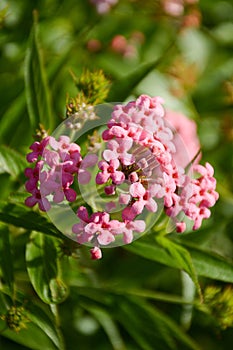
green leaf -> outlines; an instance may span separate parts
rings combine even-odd
[[[58,238],[64,238],[64,237],[56,227],[47,220],[45,216],[43,216],[38,212],[32,210],[23,205],[14,203],[7,203],[0,200],[0,221],[4,223],[13,225],[17,227],[24,228],[31,231],[33,230],[41,232],[47,235],[54,236]]]
[[[233,262],[213,252],[207,251],[193,243],[185,242],[181,241],[180,243],[186,246],[189,251],[193,261],[193,263],[198,274],[198,275],[230,283],[233,283]]]
[[[144,298],[150,298],[160,300],[167,302],[178,302],[184,303],[182,299],[177,297],[173,300],[170,300],[162,295],[158,295],[150,291],[125,291],[114,288],[107,289],[91,287],[82,287],[80,286],[71,291],[78,294],[80,304],[83,306],[88,305],[88,311],[91,312],[97,308],[104,308],[103,313],[105,309],[112,310],[113,319],[116,319],[125,329],[131,336],[134,341],[138,344],[140,349],[153,350],[156,343],[156,350],[173,349],[177,349],[177,348],[198,350],[199,348],[197,344],[168,316],[144,300]],[[177,347],[177,341],[184,346]]]
[[[3,283],[6,284],[12,297],[13,297],[14,291],[14,286],[13,288],[14,282],[13,261],[13,260],[10,243],[9,236],[9,231],[8,226],[4,225],[0,223],[0,266],[1,274],[3,279]]]
[[[177,264],[178,264],[180,269],[183,270],[188,273],[188,274],[192,280],[196,287],[199,295],[202,297],[201,290],[198,280],[196,271],[191,258],[189,251],[180,245],[163,236],[158,236],[157,235],[156,240],[160,246],[164,248],[172,258],[172,259],[176,260]]]
[[[117,80],[113,83],[109,93],[108,96],[107,100],[110,102],[114,102],[123,101],[130,95],[133,90],[147,75],[149,73],[161,63],[164,57],[173,46],[174,45],[170,45],[160,57],[150,62],[144,63],[139,66],[135,71]]]
[[[32,232],[29,242],[26,247],[26,254],[27,270],[32,284],[39,297],[46,303],[51,304],[56,303],[54,304],[60,303],[64,301],[67,295],[67,287],[61,278],[59,269],[57,253],[57,243],[54,238],[50,237],[38,232]]]
[[[156,345],[156,350],[160,350],[169,349],[173,350],[182,348],[189,349],[198,350],[199,348],[197,344],[179,328],[179,326],[166,315],[156,308],[145,301],[137,298],[128,298],[122,297],[117,301],[116,317],[140,347],[140,349],[150,350],[154,350]],[[178,340],[179,346],[177,343]]]
[[[17,125],[17,129],[20,124],[24,115],[26,114],[26,104],[24,90],[22,93],[18,95],[16,99],[10,104],[5,112],[1,117],[0,139],[0,143],[3,143],[8,144],[11,142],[12,138],[12,130],[14,130],[14,132]]]
[[[7,338],[12,340],[16,344],[20,344],[31,349],[35,350],[39,350],[42,348],[50,350],[55,350],[59,349],[58,342],[55,329],[52,322],[42,309],[39,310],[39,306],[33,305],[29,302],[26,307],[25,314],[29,322],[25,322],[26,329],[21,329],[18,333],[8,328],[6,321],[0,318],[0,325],[1,335]],[[10,300],[7,295],[0,291],[0,315],[2,316],[6,315],[7,311],[11,307]]]
[[[55,326],[55,323],[42,308],[35,304],[29,303],[31,304],[27,304],[27,309],[29,312],[29,317],[31,322],[32,322],[40,328],[52,341],[56,346],[59,350],[61,348],[60,339],[59,335]]]
[[[124,350],[126,349],[117,327],[115,323],[108,313],[103,308],[89,305],[81,302],[81,306],[87,310],[87,311],[93,315],[103,328],[108,336],[114,350]]]
[[[21,154],[15,150],[3,145],[0,145],[0,174],[4,173],[8,173],[9,174],[14,178],[18,178],[20,174],[22,174],[27,164],[25,157]]]
[[[51,104],[50,99],[49,88],[47,83],[47,79],[43,63],[38,34],[37,14],[38,13],[34,12],[34,22],[31,33],[30,38],[29,46],[27,52],[25,63],[25,77],[26,99],[30,120],[31,124],[34,129],[38,127],[39,123],[43,124],[45,128],[49,128],[52,130],[53,126],[53,122],[51,110]]]
[[[19,332],[17,333],[9,329],[4,330],[1,334],[3,336],[10,339],[11,340],[17,344],[20,344],[26,347],[25,349],[39,350],[43,349],[50,350],[55,350],[59,349],[46,334],[45,332],[32,322],[28,323],[27,324],[27,329],[23,329]],[[3,329],[5,325],[4,326],[4,321],[0,321],[0,329]]]
[[[198,275],[226,282],[233,283],[233,264],[222,257],[218,255],[208,251],[203,250],[195,245],[180,241],[180,244],[186,245],[191,256],[195,270]],[[130,251],[147,259],[158,262],[167,266],[180,269],[180,263],[170,255],[168,251],[167,251],[156,242],[147,241],[139,240],[141,241],[136,241],[129,245],[124,247],[126,249]]]

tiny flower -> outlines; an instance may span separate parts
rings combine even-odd
[[[98,173],[96,177],[96,183],[99,184],[103,184],[107,182],[110,178],[112,180],[114,184],[120,184],[125,180],[125,176],[123,172],[118,170],[120,163],[118,159],[112,159],[108,162],[110,163],[104,161],[100,161],[98,165],[101,172]]]
[[[26,158],[29,163],[33,163],[33,162],[37,161],[39,156],[42,156],[43,152],[49,141],[49,137],[46,137],[39,142],[37,141],[33,143],[30,147],[30,148],[32,151],[31,153],[27,154]]]
[[[34,189],[31,194],[32,194],[30,197],[26,198],[25,203],[28,207],[32,207],[36,205],[37,204],[39,205],[39,209],[42,211],[48,211],[50,208],[50,204],[46,197],[42,198],[40,191],[38,189]]]
[[[100,248],[99,247],[95,247],[90,250],[91,256],[91,257],[93,260],[97,260],[102,258],[102,253]]]
[[[91,173],[86,169],[92,167],[96,164],[97,164],[98,158],[95,154],[89,154],[83,159],[80,165],[78,172],[78,179],[79,183],[84,185],[89,183],[91,179]]]
[[[128,244],[132,242],[133,238],[133,231],[139,232],[143,232],[145,230],[146,226],[145,221],[141,220],[137,220],[133,221],[129,221],[125,223],[125,227],[123,231],[124,238],[123,239],[125,244]]]

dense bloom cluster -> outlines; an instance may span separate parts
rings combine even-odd
[[[213,206],[218,198],[218,194],[215,190],[216,182],[212,166],[207,162],[204,167],[195,161],[188,173],[184,169],[191,160],[176,158],[179,151],[173,131],[167,124],[162,98],[143,95],[125,105],[119,104],[115,106],[105,129],[102,134],[102,140],[105,144],[105,148],[101,155],[101,159],[92,153],[82,158],[80,146],[71,142],[68,136],[61,136],[57,142],[54,137],[47,137],[40,142],[36,142],[31,146],[32,152],[28,154],[27,159],[29,163],[34,163],[34,168],[27,168],[25,174],[29,178],[26,184],[26,190],[32,194],[26,201],[26,205],[32,206],[38,203],[40,209],[45,211],[49,210],[51,201],[55,203],[60,203],[65,199],[70,202],[76,201],[76,193],[72,186],[76,176],[79,184],[89,184],[93,174],[87,168],[97,165],[98,171],[94,175],[95,184],[104,189],[105,195],[109,201],[105,206],[106,210],[100,211],[95,208],[89,213],[90,208],[80,205],[77,212],[78,222],[72,226],[72,231],[79,244],[92,244],[91,254],[93,259],[99,259],[102,255],[100,247],[110,245],[121,237],[124,244],[131,243],[136,235],[145,231],[147,224],[143,214],[148,211],[154,213],[158,213],[158,202],[163,203],[164,211],[175,223],[177,232],[185,232],[187,219],[193,220],[193,230],[199,229],[203,220],[210,216],[209,208]],[[191,151],[198,150],[199,145],[197,141]],[[111,212],[116,208],[116,216]]]

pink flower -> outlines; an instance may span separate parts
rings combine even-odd
[[[146,226],[145,221],[141,220],[137,220],[133,221],[127,221],[125,224],[125,229],[124,227],[123,232],[124,237],[123,239],[125,244],[128,244],[132,242],[133,238],[133,231],[140,232],[140,233],[144,231],[145,231]]]
[[[122,183],[125,179],[125,176],[123,172],[118,170],[120,163],[118,159],[112,159],[108,162],[110,163],[104,161],[100,161],[98,165],[101,172],[98,173],[96,177],[96,183],[99,184],[103,184],[107,182],[110,178],[112,180],[114,184],[118,185]]]
[[[191,160],[196,156],[200,149],[200,143],[197,134],[197,127],[195,122],[184,115],[180,113],[168,110],[167,110],[164,118],[168,121],[168,125],[174,133],[173,139],[173,143],[175,146],[176,151],[173,155],[173,158],[178,166],[186,167]],[[196,161],[200,160],[200,155]]]
[[[115,241],[115,235],[121,233],[124,226],[125,225],[117,220],[110,220],[110,217],[108,213],[102,212],[104,213],[95,213],[97,214],[90,223],[86,225],[85,230],[85,232],[93,238],[96,237],[98,243],[102,245],[107,245]]]
[[[149,211],[156,212],[157,208],[157,204],[156,203],[153,199],[151,195],[150,191],[146,190],[142,184],[138,182],[131,184],[129,192],[134,202],[122,210],[122,216],[123,220],[132,221],[137,215],[141,214],[145,206]]]
[[[40,210],[45,212],[49,210],[50,208],[50,204],[46,198],[41,196],[41,194],[39,190],[35,188],[32,192],[32,195],[27,198],[26,197],[25,203],[28,207],[32,207],[38,204]]]
[[[27,154],[27,161],[30,163],[37,161],[39,156],[42,156],[43,152],[49,141],[49,137],[47,137],[43,139],[41,140],[43,141],[39,142],[37,141],[33,143],[30,147],[30,149],[34,152]]]
[[[128,153],[128,152],[132,146],[133,142],[133,141],[130,137],[126,137],[123,139],[119,139],[119,138],[112,140],[109,141],[107,147],[108,145],[108,149],[103,152],[103,156],[106,161],[114,160],[115,159],[119,159],[124,165],[128,165],[132,164],[134,160],[134,156]]]
[[[80,164],[80,166],[78,172],[78,179],[79,183],[84,185],[89,183],[91,179],[91,173],[86,169],[92,167],[97,164],[98,158],[95,154],[89,154],[84,158]]]

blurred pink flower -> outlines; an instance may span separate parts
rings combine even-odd
[[[165,119],[167,120],[167,124],[173,132],[173,143],[176,149],[175,153],[173,154],[173,158],[177,165],[185,168],[192,159],[196,156],[200,149],[200,144],[197,133],[197,127],[195,121],[191,120],[181,113],[175,112],[168,109],[165,114]],[[200,160],[201,156],[199,155],[196,161]]]
[[[99,14],[104,14],[110,11],[111,7],[117,4],[118,0],[90,0],[92,4],[96,6],[96,9]]]

